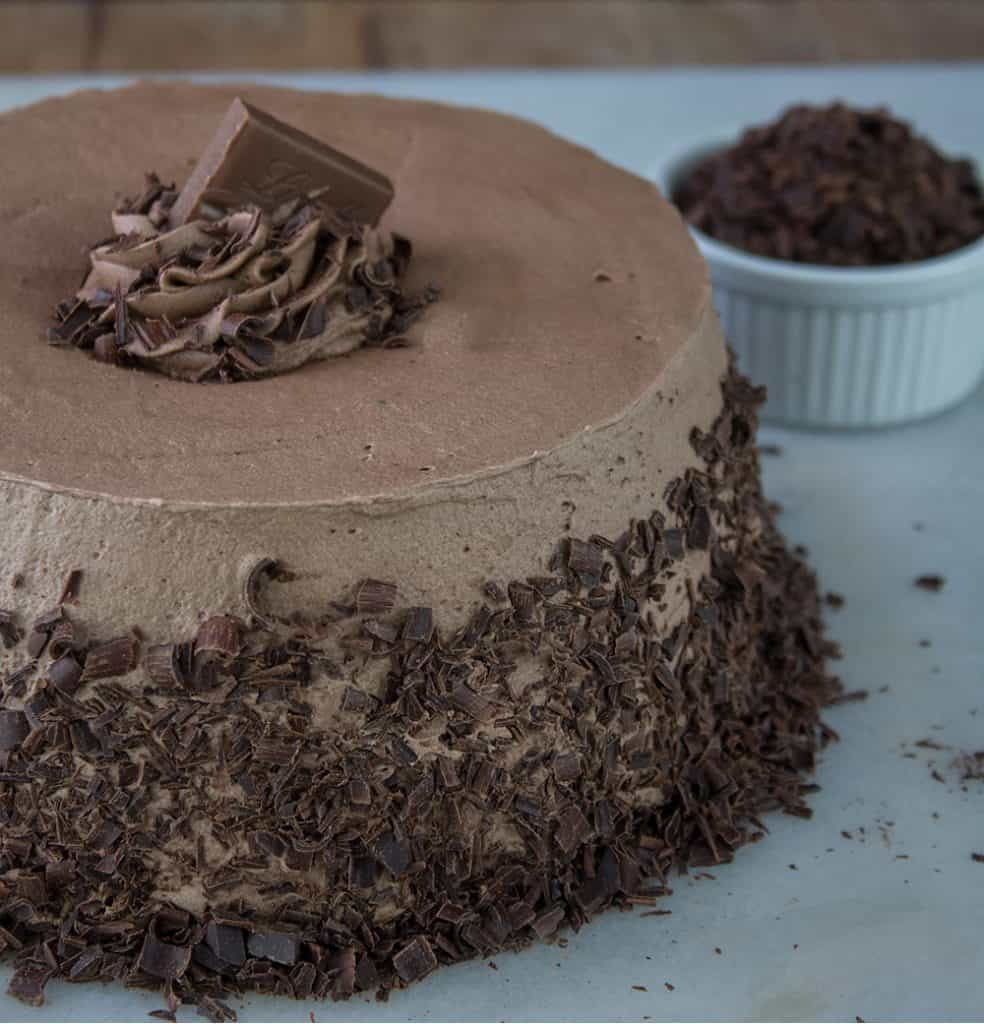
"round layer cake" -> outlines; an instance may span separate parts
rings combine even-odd
[[[373,97],[177,85],[146,85],[51,100],[0,117],[0,148],[10,154],[0,206],[8,271],[0,281],[0,491],[4,553],[0,621],[7,675],[0,718],[0,802],[4,823],[0,923],[21,950],[12,991],[35,1003],[49,978],[129,978],[216,1012],[215,996],[240,989],[335,996],[412,981],[439,965],[552,934],[636,893],[677,865],[727,861],[773,806],[802,813],[801,780],[819,743],[818,710],[833,694],[812,574],[783,547],[760,492],[754,444],[756,392],[729,369],[704,266],[679,217],[652,186],[529,123],[487,112]],[[100,363],[42,341],[53,305],[78,286],[89,244],[107,233],[107,213],[145,169],[181,183],[235,94],[391,176],[397,192],[384,224],[414,240],[408,287],[441,289],[402,349],[363,348],[268,380],[199,385]]]

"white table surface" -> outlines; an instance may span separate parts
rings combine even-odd
[[[840,670],[848,689],[867,688],[869,700],[832,709],[826,717],[843,737],[822,759],[812,821],[771,816],[771,836],[703,879],[680,879],[662,917],[612,912],[594,921],[566,944],[496,956],[496,972],[482,960],[441,971],[384,1004],[357,998],[345,1004],[294,1003],[253,997],[239,1011],[247,1021],[710,1020],[963,1020],[984,1018],[984,865],[972,862],[971,851],[984,852],[984,782],[960,784],[948,766],[956,750],[984,747],[984,390],[959,409],[922,425],[868,434],[812,434],[766,429],[761,440],[782,445],[783,454],[764,458],[767,491],[785,506],[782,524],[790,540],[807,545],[824,586],[846,596],[847,608],[829,615],[832,634],[846,652]],[[843,97],[858,104],[887,103],[946,145],[984,156],[984,64],[949,67],[586,73],[325,75],[263,77],[303,88],[381,91],[493,107],[529,116],[640,173],[684,134],[768,118],[789,102]],[[46,1008],[33,1012],[0,995],[0,1020],[133,1021],[162,1004],[159,997],[115,987],[50,985]],[[0,79],[0,109],[88,84],[113,85],[123,79]],[[946,576],[945,589],[935,595],[913,587],[913,578],[926,572]],[[940,751],[911,745],[924,736],[955,749]],[[932,760],[947,781],[931,778]]]

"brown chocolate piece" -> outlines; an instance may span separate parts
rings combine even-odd
[[[22,711],[10,710],[8,711],[0,711],[0,751],[9,751],[17,748],[30,732],[30,726],[26,716]]]
[[[154,977],[169,980],[181,977],[187,969],[191,959],[191,948],[179,946],[164,942],[157,938],[152,931],[148,931],[142,948],[136,963],[137,968],[145,973]]]
[[[323,192],[323,201],[359,223],[376,224],[394,197],[393,184],[383,175],[236,97],[170,211],[172,224],[182,224],[202,214],[219,213],[252,203],[270,211],[286,201],[316,191]]]
[[[426,938],[420,935],[393,957],[393,964],[398,974],[404,982],[408,983],[418,980],[427,974],[437,966],[437,960]]]
[[[917,577],[914,581],[914,585],[918,588],[931,592],[938,592],[942,590],[945,584],[945,578],[938,574],[928,574]]]
[[[250,956],[270,960],[280,964],[289,965],[296,963],[300,948],[299,938],[296,934],[270,931],[271,932],[257,932],[249,936],[247,944]]]
[[[4,610],[0,610],[0,643],[7,649],[13,648],[21,639],[21,632],[16,623],[14,614]]]
[[[226,964],[236,967],[240,966],[246,959],[246,949],[243,937],[243,930],[237,927],[212,922],[208,925],[205,935],[205,944],[218,960]]]
[[[94,648],[89,652],[82,677],[82,682],[89,682],[95,680],[122,676],[133,670],[137,663],[137,646],[133,637],[121,637]]]

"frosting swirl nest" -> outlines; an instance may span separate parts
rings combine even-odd
[[[422,296],[406,296],[397,283],[409,263],[412,248],[406,238],[349,221],[319,205],[317,194],[295,198],[269,213],[255,205],[232,211],[218,221],[198,220],[171,227],[168,214],[177,194],[150,174],[144,195],[123,205],[112,214],[114,237],[90,250],[91,268],[79,292],[57,306],[49,341],[89,350],[100,361],[145,367],[187,381],[233,381],[271,376],[298,368],[309,361],[348,353],[364,344],[390,348],[403,342],[404,332],[437,293],[431,288]]]

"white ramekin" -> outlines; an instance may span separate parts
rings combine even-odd
[[[855,428],[886,426],[929,416],[954,405],[974,391],[984,375],[984,238],[952,254],[911,264],[878,268],[842,268],[803,264],[751,255],[690,229],[709,265],[715,301],[726,337],[736,352],[741,371],[769,390],[763,417],[774,421],[807,426]],[[650,176],[668,196],[696,162],[736,140],[736,133],[716,135],[677,149],[652,169]]]

